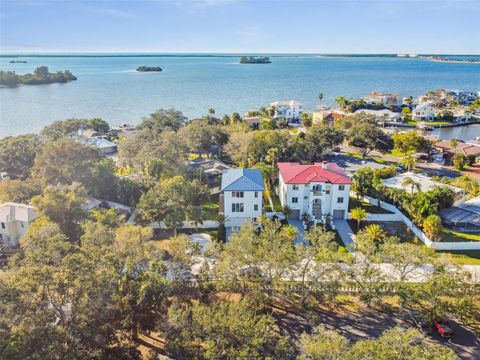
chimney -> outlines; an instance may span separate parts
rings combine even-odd
[[[327,161],[323,161],[322,164],[322,169],[328,169],[328,162]]]

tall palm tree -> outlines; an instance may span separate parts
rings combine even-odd
[[[416,159],[412,155],[408,155],[404,157],[403,158],[401,162],[408,171],[412,171],[416,163]]]
[[[379,224],[371,224],[365,227],[365,233],[369,238],[377,243],[383,242],[383,240],[386,235],[385,231],[382,228]]]
[[[342,109],[346,109],[345,108],[348,102],[343,96],[340,96],[335,99],[335,103]]]
[[[352,209],[350,213],[352,218],[352,219],[357,221],[357,232],[360,228],[360,224],[362,220],[366,219],[367,215],[367,214],[366,210],[360,207],[355,207],[357,208]]]
[[[479,185],[477,181],[473,178],[469,176],[465,175],[458,177],[453,183],[461,188],[462,188],[465,193],[471,196],[476,196],[479,190]]]
[[[450,141],[450,144],[453,149],[454,149],[454,153],[456,153],[456,151],[458,144],[458,140],[454,138],[453,137]]]
[[[411,193],[413,194],[415,190],[418,191],[422,190],[421,189],[421,184],[417,182],[413,179],[409,177],[405,177],[402,182],[401,186],[404,188],[406,188],[410,187],[411,189]]]

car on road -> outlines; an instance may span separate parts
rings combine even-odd
[[[444,161],[444,159],[443,154],[437,154],[436,156],[435,154],[434,161],[436,162],[440,162]]]
[[[436,331],[442,338],[449,339],[455,336],[455,334],[454,330],[449,327],[447,321],[443,320],[439,320],[434,323],[434,328]]]
[[[420,312],[416,311],[409,311],[409,315],[412,321],[413,325],[419,329],[423,334],[431,334],[431,327],[429,326],[428,325],[426,321]]]

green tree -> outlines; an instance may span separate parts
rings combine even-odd
[[[67,185],[47,186],[41,195],[36,196],[32,198],[32,203],[40,213],[50,220],[58,225],[62,231],[70,240],[75,241],[79,239],[81,232],[80,222],[86,218],[86,213],[84,209],[86,203],[85,192],[84,188],[78,184]]]
[[[314,328],[311,334],[303,333],[300,339],[300,354],[298,358],[300,360],[342,360],[346,358],[346,354],[348,353],[350,344],[348,340],[337,332],[332,330],[328,330],[325,326],[320,325]]]
[[[365,158],[371,151],[376,150],[384,153],[390,151],[393,147],[392,141],[376,124],[365,122],[363,123],[354,124],[347,132],[347,138],[349,145],[358,149],[362,157]]]
[[[374,173],[371,168],[366,167],[362,168],[355,172],[353,179],[352,190],[356,192],[358,198],[359,197],[369,195],[372,190],[373,186]]]
[[[311,114],[306,113],[302,113],[300,117],[301,117],[302,123],[302,125],[306,128],[310,128],[312,125],[312,119],[310,115]]]
[[[457,170],[461,171],[469,164],[468,157],[462,154],[458,153],[457,152],[454,156],[453,161],[454,169]]]
[[[273,318],[269,315],[263,314],[255,308],[255,304],[246,300],[238,302],[215,302],[209,306],[201,304],[197,304],[189,306],[181,306],[179,302],[174,303],[168,310],[168,350],[177,356],[189,358],[216,359],[264,359],[268,358],[287,359],[289,354],[292,350],[292,345],[286,337],[279,335]]]
[[[360,229],[360,225],[362,220],[366,219],[367,215],[367,214],[366,210],[360,207],[359,207],[352,209],[350,213],[352,218],[352,219],[357,221],[357,231],[361,230]]]
[[[402,165],[408,170],[406,171],[411,171],[414,169],[416,162],[416,158],[410,155],[406,155],[408,156],[403,157],[401,163],[402,161]]]
[[[142,122],[136,127],[141,130],[146,132],[155,133],[159,133],[166,130],[175,131],[179,130],[182,126],[186,123],[187,119],[182,113],[174,109],[161,109],[151,114],[148,118],[144,118]]]
[[[11,177],[24,179],[30,175],[30,171],[34,163],[35,157],[41,148],[41,142],[38,136],[33,134],[5,137],[0,140],[0,171],[7,171]]]
[[[316,124],[310,127],[305,135],[305,139],[304,144],[308,159],[313,162],[320,160],[325,154],[333,148],[338,145],[344,140],[344,136],[342,132],[332,127],[328,126],[324,126],[320,124]]]
[[[93,173],[96,163],[102,159],[98,151],[76,142],[70,141],[65,139],[52,142],[45,146],[42,151],[35,159],[35,164],[32,170],[33,176],[39,180],[44,185],[70,184],[74,182],[79,182],[88,187],[90,181],[92,181]]]
[[[402,108],[402,113],[403,117],[406,121],[410,121],[412,119],[411,114],[411,109],[407,106]]]
[[[442,239],[443,230],[441,218],[438,215],[432,214],[428,216],[427,216],[423,222],[423,229],[425,233],[430,239],[434,241],[438,241]]]
[[[378,243],[383,242],[386,235],[386,234],[382,227],[378,224],[373,224],[366,226],[364,230],[366,235],[367,236],[376,243]]]

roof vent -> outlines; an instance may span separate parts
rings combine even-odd
[[[327,161],[323,161],[322,164],[322,169],[328,169],[328,162]]]

